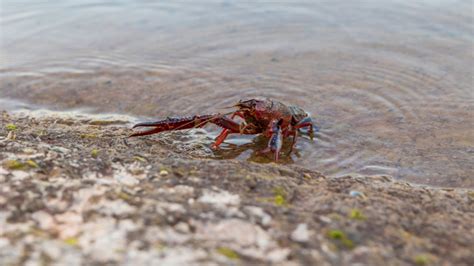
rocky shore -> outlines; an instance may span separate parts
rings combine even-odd
[[[69,117],[59,115],[35,116],[28,113],[2,113],[0,120],[0,261],[2,265],[98,265],[104,263],[134,265],[407,265],[474,265],[474,189],[436,188],[411,184],[384,176],[349,176],[338,178],[325,177],[319,173],[291,165],[250,163],[233,160],[215,160],[198,158],[191,152],[178,152],[166,142],[167,136],[154,136],[137,139],[126,139],[130,131],[128,121],[98,119],[92,116]]]

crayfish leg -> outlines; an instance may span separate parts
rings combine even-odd
[[[215,141],[212,145],[211,148],[216,149],[218,149],[220,145],[226,139],[230,132],[229,129],[223,129],[221,133],[216,137]]]
[[[264,149],[261,153],[275,152],[274,153],[274,159],[276,163],[279,159],[279,155],[282,147],[283,140],[283,136],[281,126],[284,120],[280,119],[272,121],[272,125],[270,130],[271,136],[266,149]]]
[[[211,148],[216,149],[218,149],[220,145],[227,137],[230,133],[239,133],[235,132],[235,127],[236,123],[239,127],[239,132],[240,134],[242,131],[242,124],[239,124],[232,120],[235,116],[243,117],[243,116],[239,111],[235,111],[232,115],[230,119],[225,118],[223,117],[220,122],[219,121],[215,124],[219,123],[224,129],[221,132],[215,139],[215,143],[213,144],[212,144]],[[226,120],[224,124],[222,120]]]
[[[314,126],[311,118],[309,117],[305,117],[305,118],[298,122],[294,127],[296,129],[305,128],[303,127],[308,127],[308,134],[311,140],[313,140],[314,136]]]

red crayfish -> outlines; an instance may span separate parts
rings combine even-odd
[[[291,152],[295,144],[300,129],[307,127],[310,137],[313,138],[313,124],[309,115],[301,108],[294,106],[289,106],[277,101],[268,99],[264,100],[250,99],[251,100],[240,101],[233,106],[237,108],[235,112],[224,114],[197,115],[190,117],[180,117],[170,118],[154,122],[145,122],[134,125],[133,128],[140,127],[155,127],[152,129],[132,134],[130,137],[149,135],[165,131],[178,130],[203,127],[206,123],[212,123],[224,128],[216,138],[212,148],[217,149],[221,143],[225,140],[228,135],[233,133],[240,134],[258,134],[263,133],[269,140],[267,148],[262,151],[262,153],[273,152],[275,161],[278,160],[284,137],[292,137]],[[245,121],[239,123],[233,120],[236,116],[241,118]]]

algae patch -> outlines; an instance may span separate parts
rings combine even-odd
[[[70,246],[77,246],[79,245],[79,241],[78,239],[74,237],[72,237],[65,239],[64,242],[65,243]]]
[[[17,126],[14,124],[7,124],[5,127],[5,129],[9,131],[13,131],[17,130]]]
[[[430,261],[430,259],[428,255],[424,254],[419,254],[413,258],[414,264],[420,266],[424,266],[429,265]]]
[[[39,168],[39,165],[33,160],[27,160],[25,163],[26,165],[32,168]]]
[[[91,155],[93,158],[97,158],[99,154],[99,150],[98,149],[94,149],[91,151]]]
[[[356,220],[366,220],[367,218],[362,212],[361,210],[357,209],[353,209],[350,211],[349,218]]]
[[[217,252],[218,253],[230,259],[234,260],[239,259],[239,255],[233,250],[229,248],[225,247],[221,247],[216,250]]]
[[[287,192],[281,187],[275,187],[273,190],[274,197],[273,200],[274,204],[278,206],[284,206],[288,205],[287,200]]]
[[[79,136],[83,139],[94,139],[98,137],[96,134],[82,134]]]
[[[4,167],[5,167],[10,170],[21,170],[25,168],[26,166],[25,164],[17,160],[6,160],[8,161],[4,162]]]
[[[328,238],[329,238],[336,241],[339,244],[348,249],[353,249],[355,246],[354,242],[342,231],[341,230],[333,229],[328,232]]]

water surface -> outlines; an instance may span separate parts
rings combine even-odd
[[[0,5],[0,97],[22,101],[56,110],[87,108],[97,113],[117,113],[151,118],[218,112],[240,99],[269,97],[300,106],[311,113],[320,129],[316,141],[301,137],[297,146],[297,153],[283,159],[283,163],[293,163],[336,176],[352,173],[373,175],[384,174],[414,182],[439,186],[474,187],[473,76],[473,20],[471,1],[315,1],[272,3],[246,3],[230,1],[207,1],[199,3],[142,1],[71,0],[66,2],[1,0]],[[254,152],[266,143],[264,139],[232,138],[222,151],[212,154],[216,158],[235,158],[242,160],[266,161]],[[210,128],[209,138],[217,134],[216,128]]]

